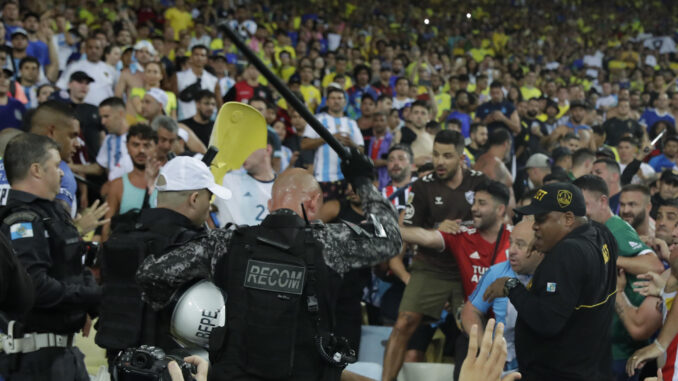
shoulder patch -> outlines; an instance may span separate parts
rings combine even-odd
[[[351,222],[345,220],[341,220],[344,224],[350,228],[356,235],[361,235],[370,236],[370,234],[361,227]]]
[[[31,238],[34,236],[33,231],[33,227],[31,222],[19,222],[10,226],[10,236],[11,240],[15,240],[25,238]]]
[[[32,211],[24,210],[12,214],[6,217],[3,221],[4,224],[10,226],[16,223],[21,221],[25,222],[40,221],[40,216],[36,213]]]

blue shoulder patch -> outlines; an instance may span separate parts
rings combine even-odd
[[[14,224],[10,226],[10,236],[11,240],[15,240],[25,238],[30,238],[34,236],[33,231],[33,227],[31,222],[20,222]]]

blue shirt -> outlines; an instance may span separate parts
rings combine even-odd
[[[663,154],[654,157],[649,161],[649,165],[657,172],[661,172],[665,169],[672,169],[675,167],[675,163],[669,159]]]
[[[5,106],[0,106],[0,130],[11,127],[14,128],[21,129],[23,116],[26,110],[24,105],[19,101],[13,98],[8,98],[8,102]]]
[[[61,180],[61,188],[59,193],[56,197],[57,200],[61,200],[70,206],[70,211],[71,217],[75,217],[77,210],[76,196],[77,190],[77,185],[76,180],[73,173],[70,168],[66,162],[62,160],[59,165],[59,168],[63,171],[64,175]]]
[[[470,138],[470,131],[471,117],[467,114],[456,110],[449,114],[446,120],[449,121],[453,119],[458,119],[461,123],[461,132],[465,138]]]
[[[510,118],[515,109],[514,105],[510,102],[506,100],[498,103],[490,102],[486,102],[479,106],[476,110],[476,117],[483,121],[487,116],[496,111],[500,111],[502,114],[508,118]],[[497,128],[504,128],[510,131],[507,125],[502,122],[490,122],[487,126],[489,134]]]
[[[644,111],[639,120],[639,123],[644,126],[649,130],[653,125],[659,121],[665,121],[675,127],[675,119],[672,114],[668,112],[663,115],[659,115],[656,110],[657,109],[649,108]]]
[[[51,63],[49,56],[49,52],[48,47],[43,41],[37,40],[35,41],[29,41],[26,50],[26,54],[37,59],[43,69]]]
[[[2,158],[0,158],[0,205],[6,205],[8,194],[10,189],[10,185],[8,182],[4,168],[4,163]]]

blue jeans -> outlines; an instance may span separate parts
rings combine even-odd
[[[614,380],[619,381],[639,381],[640,372],[639,370],[635,372],[634,376],[629,377],[626,372],[626,366],[627,360],[612,360],[612,369],[614,376]]]

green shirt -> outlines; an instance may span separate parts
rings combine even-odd
[[[632,226],[618,216],[614,216],[606,221],[605,225],[612,233],[618,245],[618,256],[623,257],[634,257],[638,255],[648,254],[653,252],[639,237],[637,233]],[[624,360],[629,358],[634,351],[648,344],[648,340],[640,341],[636,341],[631,338],[615,311],[611,328],[612,354],[614,360]],[[624,292],[632,304],[637,307],[643,302],[644,297],[633,290],[632,285],[638,278],[634,275],[626,273],[627,282]]]

